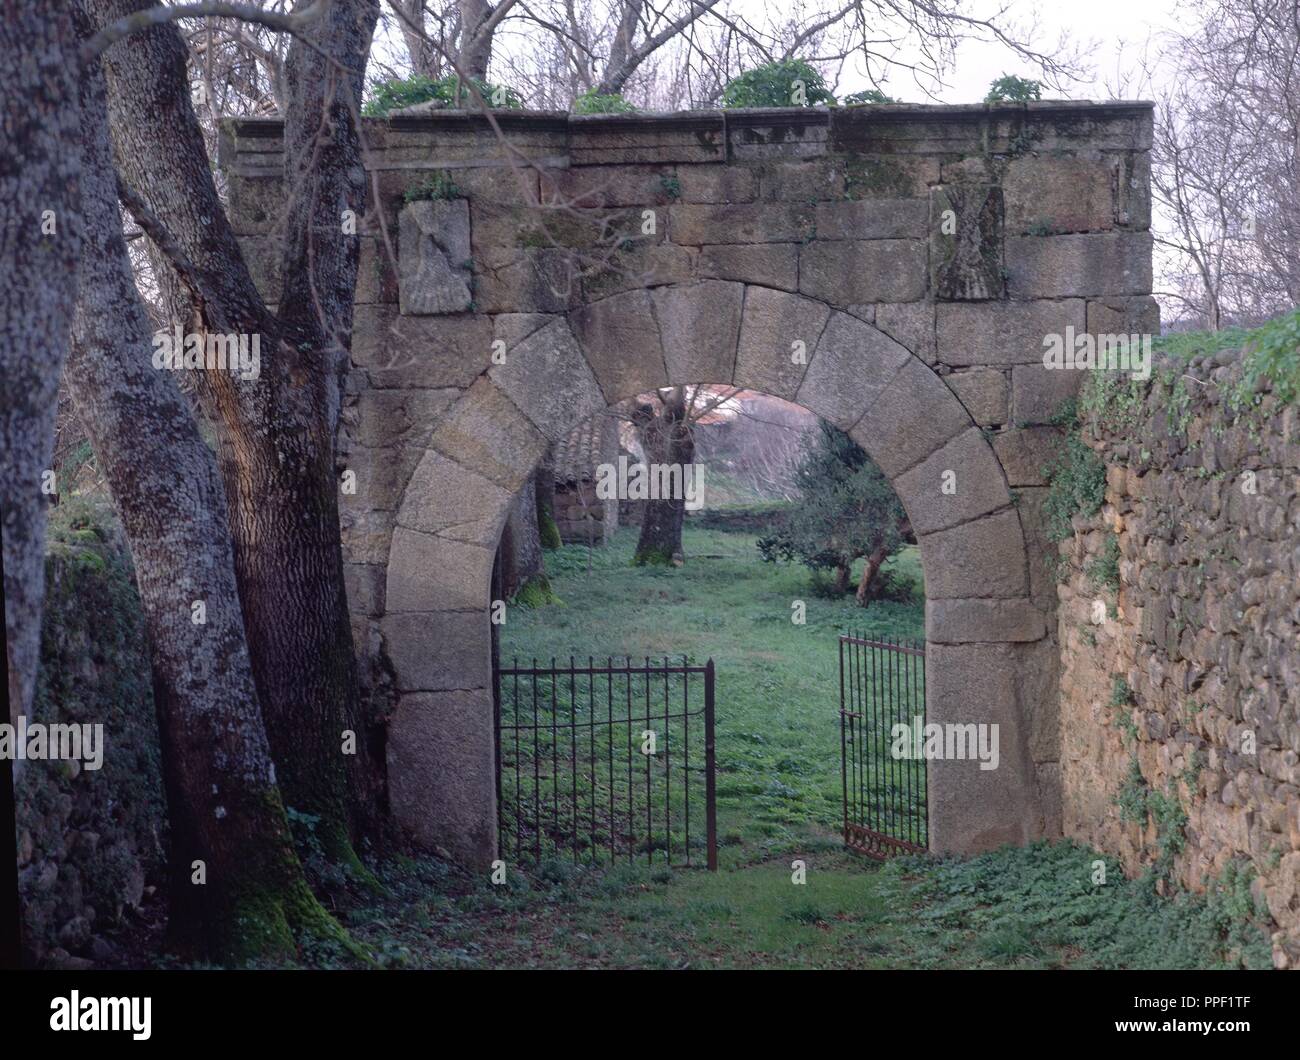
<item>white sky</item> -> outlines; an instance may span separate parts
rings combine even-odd
[[[1034,43],[1042,52],[1055,53],[1063,33],[1090,69],[1090,77],[1067,87],[1063,95],[1073,99],[1107,99],[1114,95],[1106,87],[1137,76],[1137,60],[1149,44],[1152,57],[1160,53],[1158,34],[1175,26],[1177,0],[967,0],[965,11],[972,16],[985,17],[1004,7],[1013,27],[1036,27]],[[1034,78],[1039,71],[1005,47],[990,43],[967,42],[958,49],[955,64],[946,74],[947,87],[931,89],[938,102],[963,103],[982,101],[991,82],[1005,73]],[[910,102],[931,102],[906,70],[896,70],[884,87],[890,94]],[[763,11],[782,12],[798,8],[798,0],[743,0],[735,6],[759,22]],[[395,27],[379,33],[374,50],[375,58],[393,61],[404,53]],[[870,81],[846,63],[838,88],[841,95],[870,87]],[[509,50],[517,28],[507,21],[497,47]],[[1128,91],[1123,98],[1140,98],[1150,94]]]
[[[1091,70],[1091,78],[1068,87],[1064,95],[1074,99],[1103,99],[1112,97],[1106,86],[1136,76],[1136,60],[1151,41],[1150,54],[1159,54],[1158,34],[1175,26],[1176,0],[1017,0],[1010,4],[1008,13],[1018,26],[1036,25],[1035,42],[1042,51],[1052,53],[1064,32]],[[935,92],[941,102],[964,103],[982,101],[991,82],[1006,73],[1032,78],[1037,75],[1033,66],[1000,45],[969,42],[959,47],[954,68],[945,75],[949,87]],[[924,102],[922,94],[902,71],[896,82],[891,79],[890,94],[914,102]],[[869,86],[864,77],[846,68],[840,88],[847,93]],[[970,13],[983,16],[1003,5],[976,0],[969,5]]]

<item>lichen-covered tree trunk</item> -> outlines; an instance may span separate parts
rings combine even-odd
[[[0,5],[0,196],[5,216],[0,228],[0,507],[2,511],[3,567],[10,723],[29,710],[35,686],[44,588],[44,542],[47,502],[42,480],[52,462],[57,386],[69,343],[81,241],[78,194],[80,130],[75,29],[63,5],[27,4],[4,0]]]
[[[288,207],[278,315],[271,314],[257,291],[219,200],[189,96],[185,48],[174,25],[155,26],[107,49],[104,56],[115,158],[129,195],[143,206],[137,217],[166,253],[188,289],[196,309],[191,326],[205,333],[260,337],[261,375],[250,381],[220,370],[196,372],[199,398],[209,419],[218,426],[219,464],[227,495],[238,583],[255,678],[280,783],[289,806],[318,817],[317,834],[330,858],[358,867],[352,844],[375,824],[380,781],[360,708],[357,673],[342,573],[335,443],[346,366],[359,245],[353,220],[364,215],[364,173],[354,112],[377,10],[372,0],[334,0],[310,31],[311,47],[295,39],[286,65],[285,176]],[[87,0],[101,23],[150,5],[147,0]]]
[[[639,429],[646,460],[652,475],[656,473],[656,465],[680,465],[685,476],[687,466],[694,461],[694,438],[686,404],[684,388],[676,387],[665,398],[658,413],[649,405],[639,405],[632,418]],[[634,560],[637,565],[678,563],[682,558],[682,533],[685,509],[684,489],[671,496],[646,500],[640,534]]]
[[[343,939],[343,932],[311,895],[292,843],[263,724],[245,636],[220,476],[174,377],[151,364],[151,327],[137,292],[122,235],[101,74],[96,66],[83,74],[84,167],[81,188],[86,232],[68,385],[126,529],[148,634],[169,821],[169,933],[183,950],[234,962],[252,956],[291,956],[303,936]]]

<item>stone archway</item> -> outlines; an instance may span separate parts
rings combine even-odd
[[[396,818],[417,838],[478,864],[495,853],[495,807],[488,596],[494,549],[511,499],[547,449],[582,420],[625,398],[660,386],[709,380],[763,391],[798,403],[850,433],[888,475],[916,530],[926,579],[930,721],[999,724],[1002,743],[1000,768],[982,772],[976,762],[931,762],[931,837],[935,850],[967,851],[1038,838],[1048,830],[1029,740],[1035,712],[1051,710],[1051,702],[1035,702],[1041,675],[1024,673],[1033,646],[1047,635],[1047,617],[1029,597],[1029,552],[1002,464],[966,409],[934,370],[886,333],[851,314],[801,295],[736,282],[704,281],[622,293],[514,331],[503,362],[475,381],[441,418],[406,490],[393,530],[382,631],[400,695],[389,733],[390,794]],[[802,341],[807,357],[791,357]]]
[[[486,608],[493,552],[508,503],[549,442],[595,410],[660,384],[727,381],[794,400],[850,432],[891,478],[920,537],[927,592],[927,679],[931,720],[998,723],[1002,764],[993,772],[934,762],[930,790],[930,837],[937,850],[968,851],[1060,833],[1055,591],[1042,515],[1054,411],[1077,390],[1080,373],[1045,368],[1044,338],[1159,331],[1151,277],[1149,166],[1151,105],[1046,102],[963,106],[874,106],[581,117],[543,112],[427,112],[365,122],[371,212],[363,229],[340,460],[358,488],[341,499],[344,559],[356,642],[371,671],[396,686],[387,757],[395,817],[419,841],[481,865],[494,851],[491,679]],[[230,214],[255,280],[269,300],[278,296],[283,126],[272,119],[236,119],[223,124],[221,158],[230,187]],[[576,260],[594,249],[619,259],[618,269],[580,267]]]

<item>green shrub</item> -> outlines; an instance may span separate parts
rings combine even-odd
[[[1258,403],[1257,389],[1264,380],[1271,384],[1274,395],[1281,404],[1293,404],[1300,395],[1300,309],[1273,320],[1250,332],[1244,344],[1243,371],[1239,383],[1228,399],[1235,410],[1251,408]]]
[[[637,111],[636,107],[624,99],[621,94],[599,94],[593,89],[575,98],[572,108],[573,113],[583,115],[633,113]]]
[[[1118,590],[1120,586],[1119,564],[1120,554],[1118,540],[1114,534],[1109,534],[1103,546],[1101,554],[1086,564],[1084,571],[1093,589],[1103,589]]]
[[[1049,541],[1056,542],[1067,540],[1073,534],[1072,519],[1077,514],[1089,517],[1097,513],[1104,501],[1106,480],[1106,469],[1102,459],[1084,443],[1075,430],[1066,436],[1054,462],[1042,470],[1050,486],[1044,502],[1044,513]]]
[[[895,104],[903,102],[888,95],[876,88],[849,94],[841,101],[844,105],[867,104]]]
[[[425,200],[445,200],[463,198],[465,193],[454,181],[447,171],[438,171],[419,184],[408,189],[404,194],[404,202],[409,203]]]
[[[363,105],[363,114],[372,117],[381,117],[393,111],[420,103],[434,101],[447,108],[473,106],[474,102],[470,89],[453,74],[436,80],[418,74],[411,77],[372,82],[370,86],[370,99]],[[523,100],[513,89],[472,78],[474,86],[490,107],[501,109],[523,109]]]
[[[984,102],[1027,102],[1041,99],[1042,84],[1035,80],[1005,74],[992,82]]]
[[[722,107],[727,108],[762,107],[796,107],[835,103],[835,99],[821,74],[804,59],[791,59],[763,65],[740,75],[725,86],[722,96]]]

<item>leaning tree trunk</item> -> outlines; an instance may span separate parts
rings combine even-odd
[[[0,168],[0,198],[5,216],[0,228],[0,503],[2,527],[9,723],[28,711],[35,690],[44,588],[45,529],[48,499],[41,489],[52,460],[58,381],[68,347],[81,246],[78,192],[80,129],[75,28],[62,5],[26,4],[5,0],[0,5],[0,133],[4,161]]]
[[[858,606],[866,606],[872,597],[875,580],[880,568],[887,557],[888,553],[884,546],[877,546],[867,557],[855,596]]]
[[[364,214],[364,172],[354,111],[377,9],[370,0],[334,0],[310,32],[314,49],[294,39],[286,66],[288,97],[285,131],[286,239],[278,317],[271,314],[258,293],[215,190],[201,133],[189,101],[185,47],[174,25],[156,26],[109,48],[104,55],[115,154],[131,210],[177,271],[195,303],[193,331],[260,336],[262,377],[248,382],[220,372],[196,372],[199,398],[219,433],[219,462],[228,500],[236,570],[255,678],[281,787],[288,805],[318,818],[317,835],[329,857],[360,869],[352,844],[376,822],[378,772],[360,713],[358,681],[343,579],[334,444],[341,405],[359,242],[344,224],[347,211],[359,218]],[[103,22],[151,5],[149,0],[86,0]],[[322,51],[342,66],[343,72],[320,61]]]
[[[656,465],[678,464],[682,469],[683,479],[694,458],[694,437],[687,412],[684,388],[676,387],[665,399],[658,414],[648,405],[637,406],[633,419],[640,430],[646,462],[652,475],[657,475]],[[679,563],[682,558],[682,533],[685,510],[684,488],[676,496],[646,500],[644,507],[642,525],[634,560],[637,565]]]
[[[83,200],[86,236],[68,385],[126,529],[148,634],[169,821],[170,899],[169,934],[182,949],[228,962],[255,956],[292,957],[300,940],[325,937],[344,941],[343,931],[312,896],[293,847],[259,707],[236,583],[222,486],[213,457],[174,378],[151,367],[151,325],[139,299],[121,231],[102,77],[97,65],[83,73]]]

